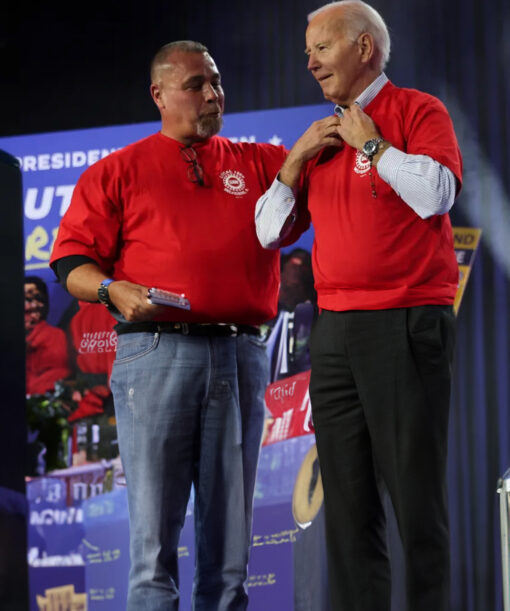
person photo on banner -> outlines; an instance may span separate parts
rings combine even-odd
[[[114,328],[116,320],[102,304],[89,302],[73,299],[62,318],[61,323],[68,336],[75,389],[73,396],[77,406],[67,419],[71,422],[105,414],[109,418],[114,418],[113,402],[110,384],[110,379],[117,346],[117,334]]]
[[[359,0],[344,0],[322,6],[309,15],[305,41],[309,70],[334,108],[334,113],[313,123],[295,143],[269,191],[257,202],[256,217],[258,237],[267,249],[287,245],[312,223],[314,230],[312,261],[320,313],[312,331],[310,396],[324,495],[330,597],[333,609],[356,611],[389,611],[391,606],[391,578],[380,484],[382,480],[393,502],[404,551],[407,607],[411,611],[449,610],[450,550],[446,483],[447,431],[455,332],[454,301],[459,280],[449,212],[462,185],[462,160],[451,118],[442,101],[424,92],[395,86],[383,72],[390,55],[390,39],[386,25],[376,9]]]
[[[279,281],[279,253],[260,246],[253,221],[256,201],[271,185],[288,152],[283,146],[232,141],[217,135],[222,126],[224,99],[220,73],[206,47],[195,41],[177,41],[161,47],[151,63],[151,95],[161,115],[161,130],[105,157],[85,170],[76,184],[70,206],[61,221],[50,264],[68,291],[80,301],[101,302],[116,319],[117,347],[111,378],[120,454],[127,484],[130,527],[130,568],[127,607],[129,611],[179,609],[178,544],[193,484],[196,566],[192,598],[194,609],[245,610],[248,604],[247,567],[251,536],[254,486],[265,413],[264,394],[268,381],[268,361],[259,326],[276,316]]]
[[[43,394],[54,390],[56,382],[67,378],[71,372],[67,341],[64,331],[48,323],[47,318],[49,310],[49,300],[47,284],[39,276],[25,276],[24,281],[24,315],[26,354],[26,395],[32,395]]]

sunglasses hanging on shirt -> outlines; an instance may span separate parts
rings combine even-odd
[[[193,183],[197,184],[200,186],[205,186],[204,176],[204,172],[202,167],[200,164],[197,153],[192,146],[188,146],[180,149],[181,156],[188,165],[187,174],[188,179]]]

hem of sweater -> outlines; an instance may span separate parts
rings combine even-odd
[[[403,308],[427,305],[453,305],[457,287],[436,289],[427,291],[423,288],[402,290],[403,289],[389,290],[357,290],[353,289],[345,290],[329,291],[325,294],[318,291],[318,305],[320,309],[335,311],[360,310],[377,310]]]

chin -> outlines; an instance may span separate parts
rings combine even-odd
[[[323,95],[325,99],[335,104],[344,104],[344,102],[343,98],[334,92],[328,91],[323,90]]]
[[[333,103],[338,103],[337,100],[336,96],[335,96],[332,94],[325,92],[323,92],[323,95],[325,99]]]
[[[324,98],[330,101],[334,101],[333,100],[334,95],[330,88],[327,87],[327,84],[325,84],[325,87],[321,87],[323,95]]]
[[[223,126],[223,120],[222,116],[213,117],[212,115],[208,117],[204,117],[199,121],[197,129],[197,135],[202,138],[209,138],[219,133]]]

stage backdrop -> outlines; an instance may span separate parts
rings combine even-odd
[[[509,360],[508,327],[504,313],[508,311],[508,285],[501,233],[495,230],[499,219],[476,213],[481,208],[478,172],[473,151],[476,144],[466,128],[455,100],[443,99],[452,110],[462,148],[468,152],[465,190],[452,214],[454,225],[480,228],[492,238],[489,244],[482,241],[458,316],[459,330],[450,440],[449,475],[453,562],[453,611],[502,610],[499,529],[496,488],[497,479],[510,463],[508,438],[509,400],[507,376]],[[75,303],[56,282],[47,263],[60,218],[66,210],[77,178],[86,167],[117,149],[158,130],[159,122],[131,125],[0,139],[0,148],[19,158],[23,174],[25,227],[25,275],[45,284],[48,292],[46,326],[66,333],[67,347],[53,355],[56,370],[68,368],[67,375],[79,374],[82,381],[75,389],[74,400],[83,416],[108,411],[104,379],[115,350],[110,328],[90,331],[73,323],[84,306]],[[315,499],[317,510],[312,520],[289,513],[299,466],[310,470],[309,481],[317,479],[310,435],[304,434],[298,446],[295,439],[266,446],[262,455],[258,497],[262,507],[268,498],[276,527],[256,532],[255,549],[286,549],[285,569],[271,570],[263,566],[251,575],[253,591],[279,591],[293,597],[296,609],[322,609],[323,601],[306,601],[307,591],[291,593],[293,571],[309,583],[306,572],[315,571],[314,580],[323,579],[324,567],[319,563],[308,564],[293,546],[301,532],[317,544],[316,557],[322,558],[320,534],[320,498]],[[33,516],[30,568],[35,570],[52,564],[43,558],[52,557],[76,573],[70,580],[81,594],[87,586],[77,558],[89,558],[91,566],[101,563],[122,559],[120,547],[102,550],[79,531],[74,531],[77,555],[50,552],[56,540],[43,529],[44,525],[53,528],[56,523],[88,529],[96,518],[99,530],[114,505],[94,505],[85,513],[93,522],[85,520],[82,507],[71,511],[80,501],[91,504],[93,495],[104,489],[104,480],[114,476],[105,472],[79,476],[78,488],[63,479],[53,487],[34,479],[41,490],[31,490],[31,503],[42,503]],[[226,115],[223,135],[235,140],[281,143],[289,147],[311,122],[332,112],[329,104]],[[277,334],[285,328],[306,329],[313,312],[313,295],[291,313],[282,308],[280,317],[267,332],[272,361],[272,382],[306,371],[306,352],[294,346],[293,358],[278,349]],[[285,251],[283,261],[292,265],[292,259],[309,256],[313,235],[309,232]],[[506,221],[505,199],[494,182],[494,214]],[[116,592],[109,587],[95,589],[96,604],[106,603]],[[36,455],[33,468],[42,470],[52,457]],[[94,452],[93,442],[85,431],[84,452]],[[95,319],[95,313],[82,311],[85,321]],[[73,440],[73,450],[80,450],[80,438]],[[284,495],[285,508],[274,501]],[[36,377],[36,384],[49,383]],[[91,546],[87,557],[83,546]],[[114,502],[122,501],[120,491]],[[28,318],[35,318],[29,307]]]

